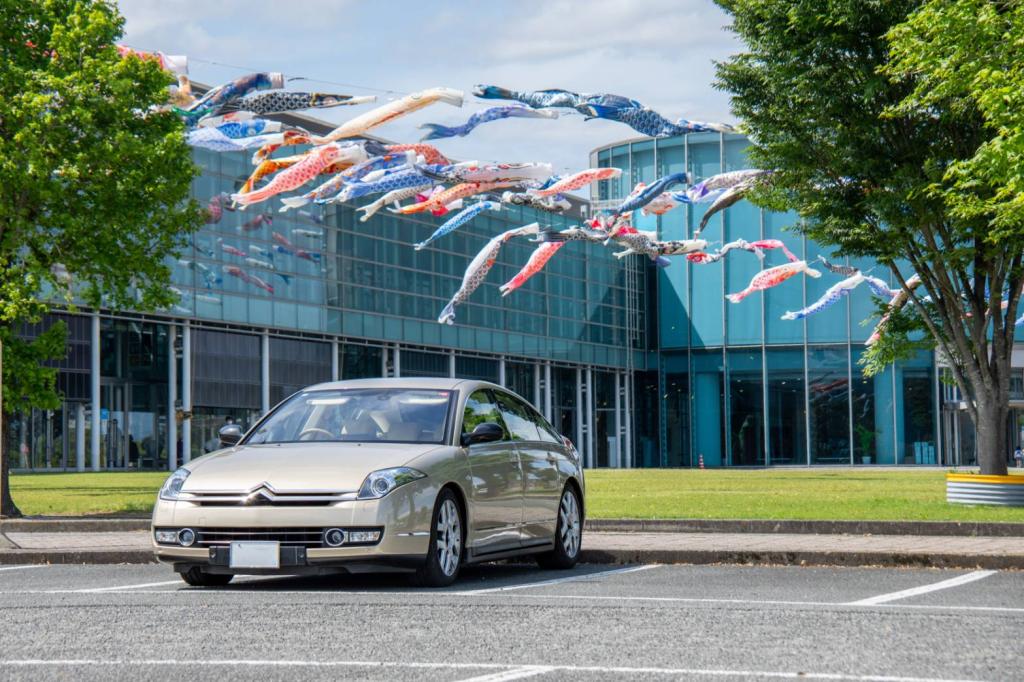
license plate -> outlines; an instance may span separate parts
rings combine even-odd
[[[278,542],[232,542],[230,545],[229,566],[233,568],[270,568],[275,569],[280,567],[280,551]]]

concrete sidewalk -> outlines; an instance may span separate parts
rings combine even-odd
[[[923,536],[753,533],[586,532],[580,561],[592,563],[631,563],[809,565],[1024,569],[1024,537],[1002,537]],[[0,535],[0,564],[59,563],[148,563],[154,561],[148,531],[55,533],[6,531]]]

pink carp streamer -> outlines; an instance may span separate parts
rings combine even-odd
[[[531,255],[524,267],[510,280],[499,288],[503,297],[508,295],[520,287],[534,275],[541,271],[549,261],[566,242],[546,242],[539,245]]]
[[[496,189],[511,187],[520,183],[514,182],[495,182],[491,183],[462,183],[432,195],[427,200],[399,208],[396,212],[403,214],[411,214],[430,210],[431,211],[444,208],[458,200]]]
[[[621,169],[615,168],[595,168],[578,172],[556,182],[548,188],[530,191],[536,196],[546,197],[573,190],[579,189],[595,182],[619,177],[622,173]]]
[[[390,153],[401,153],[410,151],[414,153],[418,156],[422,156],[426,164],[439,165],[452,165],[451,161],[433,145],[422,143],[416,143],[412,144],[393,144],[383,145],[383,149]]]
[[[816,278],[821,276],[820,272],[809,267],[805,261],[797,261],[777,266],[761,271],[754,276],[746,289],[740,292],[726,295],[727,299],[733,303],[738,303],[754,292],[769,289],[800,273]]]
[[[245,193],[237,193],[232,195],[233,202],[245,206],[265,201],[277,194],[295,189],[305,184],[320,174],[323,169],[337,160],[343,151],[339,145],[331,144],[313,149],[300,161],[293,166],[281,172],[262,188]]]
[[[764,250],[781,249],[791,263],[801,260],[787,248],[781,240],[773,239],[758,240],[753,242],[748,242],[743,239],[739,239],[726,244],[719,250],[719,254],[724,255],[730,251],[735,249],[739,249],[749,251],[755,254],[760,260],[764,259]]]

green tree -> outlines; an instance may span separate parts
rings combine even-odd
[[[67,326],[61,321],[51,325],[36,337],[31,339],[14,334],[12,327],[0,327],[0,346],[2,350],[3,402],[0,408],[4,422],[10,431],[11,414],[32,408],[51,410],[60,408],[61,399],[56,390],[57,368],[45,363],[66,357]],[[5,484],[0,491],[0,508],[3,516],[20,516],[19,512],[11,497],[9,487]],[[0,460],[0,474],[6,482],[12,454]]]
[[[718,86],[731,92],[733,107],[752,137],[751,157],[760,167],[776,169],[771,185],[755,193],[754,201],[770,208],[796,211],[805,219],[796,229],[843,255],[873,258],[889,269],[905,290],[912,272],[920,276],[923,286],[910,294],[910,305],[886,326],[881,340],[870,349],[864,369],[869,374],[925,345],[939,350],[966,402],[977,431],[978,460],[984,473],[1006,473],[1010,364],[1017,307],[1024,279],[1024,225],[1021,220],[1021,47],[1020,4],[1011,2],[878,0],[719,0],[747,48],[718,66]],[[999,101],[992,84],[1007,94],[1016,83],[1016,103]]]
[[[0,186],[0,325],[9,339],[16,324],[39,319],[53,300],[84,304],[94,308],[154,308],[172,304],[174,296],[167,288],[170,272],[166,260],[202,222],[200,208],[187,200],[190,183],[197,172],[182,134],[183,124],[171,113],[163,111],[171,78],[152,61],[119,57],[114,43],[123,33],[123,20],[113,3],[96,0],[37,0],[0,3]],[[13,402],[3,401],[5,410],[24,409],[31,402]],[[5,380],[17,381],[5,368]],[[26,366],[15,362],[14,372]],[[17,512],[5,507],[0,513]]]

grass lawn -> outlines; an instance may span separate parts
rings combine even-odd
[[[606,470],[588,471],[586,475],[588,515],[594,518],[662,518],[912,520],[944,520],[1024,522],[1024,508],[973,507],[946,504],[944,470],[915,471],[782,469],[766,470],[694,470],[686,469]],[[132,472],[124,473],[12,474],[12,494],[22,512],[29,515],[76,515],[130,513],[148,513],[167,472]]]
[[[950,504],[945,501],[945,470],[914,471],[781,469],[755,470],[637,469],[626,471],[604,469],[586,472],[588,516],[595,518],[673,519],[678,518],[729,519],[903,520],[1024,522],[1024,508],[978,507]]]
[[[100,472],[96,473],[60,473],[12,474],[10,478],[13,500],[25,515],[50,515],[147,514],[151,511],[158,490],[168,476],[168,472]]]

